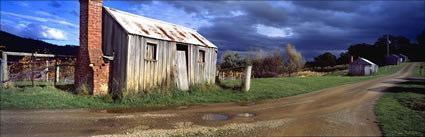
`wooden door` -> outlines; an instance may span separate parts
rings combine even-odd
[[[186,59],[186,55],[185,51],[182,51],[178,50],[177,53],[177,78],[176,83],[177,81],[177,87],[180,89],[184,90],[188,90],[189,88],[188,81],[187,64]]]

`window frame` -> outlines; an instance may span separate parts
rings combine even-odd
[[[144,42],[145,46],[144,57],[145,61],[158,61],[158,47],[159,41],[157,40],[150,39],[146,39],[145,44]],[[150,45],[152,45],[154,47],[153,51],[154,49],[153,53],[154,53],[152,58],[147,58],[149,57],[146,53]]]
[[[205,63],[206,61],[206,55],[205,57],[206,53],[205,49],[199,49],[198,52],[198,63]],[[202,52],[203,54],[203,58],[201,58],[202,53],[201,55]]]

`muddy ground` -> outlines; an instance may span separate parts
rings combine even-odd
[[[321,90],[301,95],[258,102],[250,102],[238,104],[232,103],[208,104],[181,106],[100,110],[84,109],[62,110],[1,110],[1,136],[159,136],[182,135],[200,135],[205,136],[209,135],[236,136],[334,136],[350,135],[361,136],[381,136],[373,109],[375,102],[385,89],[393,86],[399,82],[404,82],[414,69],[415,63],[404,66],[398,73],[385,77]]]

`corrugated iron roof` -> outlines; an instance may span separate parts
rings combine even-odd
[[[206,39],[196,31],[192,29],[177,25],[149,18],[121,11],[107,7],[104,7],[109,14],[113,16],[115,19],[128,33],[152,38],[165,40],[192,44],[209,47],[217,48],[216,46]]]
[[[359,58],[359,60],[361,60],[367,63],[372,65],[376,65],[376,64],[364,58]]]

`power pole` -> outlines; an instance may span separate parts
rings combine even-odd
[[[387,34],[387,56],[389,56],[389,34]]]

